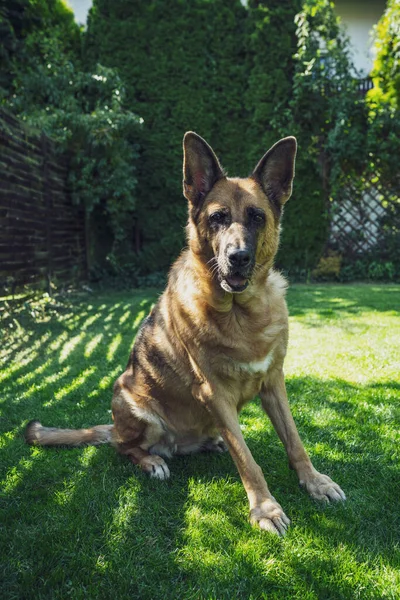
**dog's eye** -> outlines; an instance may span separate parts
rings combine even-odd
[[[209,218],[211,224],[216,224],[214,225],[225,223],[228,217],[226,213],[221,211],[217,211],[213,213],[212,213]]]
[[[249,216],[250,220],[257,224],[263,224],[265,221],[265,217],[264,213],[258,210],[250,209],[249,212]]]

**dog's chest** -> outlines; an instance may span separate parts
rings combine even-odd
[[[276,352],[281,332],[281,328],[270,324],[249,336],[239,336],[231,351],[225,354],[224,368],[223,369],[225,374],[241,380],[258,380],[262,377],[267,374],[276,357]]]
[[[239,370],[249,375],[258,375],[267,373],[273,361],[274,357],[274,349],[270,349],[268,353],[260,360],[255,360],[247,362],[237,361],[236,365]]]

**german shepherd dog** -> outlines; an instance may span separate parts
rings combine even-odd
[[[272,268],[279,241],[280,218],[284,205],[291,195],[297,142],[292,136],[280,140],[263,156],[250,177],[244,179],[227,177],[211,147],[195,132],[187,132],[184,138],[183,189],[189,205],[187,232],[188,246],[170,269],[167,288],[140,328],[126,370],[115,382],[112,404],[113,424],[78,430],[66,430],[43,427],[37,420],[28,424],[26,434],[27,443],[49,446],[95,444],[110,441],[118,451],[151,476],[163,480],[171,475],[164,458],[206,450],[221,452],[227,447],[236,465],[248,496],[251,522],[270,532],[283,535],[290,523],[282,508],[271,494],[261,471],[245,443],[238,420],[238,412],[259,393],[263,408],[272,422],[287,452],[290,467],[296,471],[301,484],[314,499],[329,501],[345,500],[345,495],[338,485],[314,468],[302,444],[290,411],[285,388],[283,364],[288,342],[288,315],[285,300],[286,280]]]

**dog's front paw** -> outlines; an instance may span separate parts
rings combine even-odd
[[[300,485],[305,488],[312,498],[318,500],[327,502],[334,501],[342,501],[346,500],[346,496],[340,487],[328,476],[317,472],[316,472],[309,478],[304,480],[300,479]]]
[[[157,455],[149,455],[142,458],[139,464],[142,470],[150,475],[150,477],[162,480],[167,480],[170,476],[170,471],[166,463],[163,458]]]
[[[278,504],[274,498],[270,498],[265,500],[250,511],[250,522],[254,525],[258,525],[263,530],[268,531],[274,534],[284,536],[289,525],[290,521],[283,511],[282,507]]]

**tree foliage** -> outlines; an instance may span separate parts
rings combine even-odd
[[[182,245],[186,209],[181,192],[181,139],[185,130],[194,129],[210,142],[226,167],[232,174],[247,175],[266,151],[280,136],[295,133],[293,120],[288,115],[295,68],[294,54],[297,46],[295,16],[301,6],[300,1],[250,2],[246,10],[239,1],[199,0],[188,3],[178,0],[135,2],[95,0],[89,21],[86,42],[86,57],[93,63],[97,61],[118,67],[126,83],[128,107],[144,117],[143,150],[140,169],[137,213],[142,235],[143,261],[151,269],[166,267]],[[308,172],[308,147],[302,146],[299,153],[299,164],[294,197],[285,217],[283,239],[284,250],[278,262],[286,268],[305,269],[315,262],[325,238],[326,226],[319,220],[322,191],[314,183],[318,179],[314,164],[309,179],[313,179],[313,189],[302,184],[301,175]],[[308,234],[305,239],[298,226],[299,220],[307,226]],[[314,222],[310,222],[310,214],[315,214]]]
[[[391,279],[400,277],[400,175],[398,165],[398,157],[400,153],[400,0],[388,0],[386,10],[375,29],[375,35],[376,57],[372,73],[374,88],[367,94],[368,120],[368,130],[367,140],[370,169],[373,169],[377,180],[377,184],[384,193],[385,213],[381,220],[382,237],[376,252],[380,259],[391,265],[392,271]]]
[[[400,149],[400,117],[395,101],[395,67],[400,40],[398,19],[400,13],[393,10],[396,3],[392,2],[376,29],[376,42],[378,50],[373,73],[375,86],[365,99],[358,91],[356,73],[351,61],[349,43],[334,12],[333,3],[328,0],[308,0],[296,18],[298,43],[296,71],[293,83],[293,98],[290,104],[290,114],[300,142],[307,145],[311,159],[309,175],[314,168],[313,182],[318,187],[322,185],[325,201],[324,213],[329,225],[332,213],[340,204],[343,192],[350,184],[355,193],[352,202],[356,203],[369,193],[370,186],[379,194],[384,211],[379,223],[380,237],[378,245],[362,255],[342,256],[343,273],[362,278],[395,278],[400,276],[400,220],[399,201],[400,181],[396,164]],[[307,173],[301,173],[302,185],[307,181]],[[361,237],[367,236],[369,232],[359,231]]]
[[[400,0],[388,0],[387,9],[375,29],[375,37],[376,57],[372,73],[374,87],[367,95],[367,105],[369,113],[369,151],[375,162],[377,168],[382,179],[387,182],[393,181],[393,175],[398,173],[398,163],[397,159],[400,149],[400,27]]]
[[[374,90],[370,95],[370,99],[377,103],[386,103],[391,105],[395,109],[400,109],[400,0],[388,0],[386,10],[375,29],[375,37],[376,57],[372,74],[374,82]]]
[[[6,0],[0,8],[0,37],[2,42],[0,46],[0,93],[2,97],[7,96],[13,85],[13,78],[18,67],[22,67],[22,61],[28,60],[26,67],[31,66],[37,57],[29,51],[30,36],[37,37],[39,31],[46,36],[58,39],[62,46],[63,53],[71,57],[79,53],[80,41],[80,31],[74,20],[74,16],[71,10],[60,0]]]
[[[347,181],[356,182],[360,192],[373,172],[380,184],[398,194],[397,159],[400,150],[399,89],[399,0],[389,0],[388,8],[377,28],[378,53],[374,69],[375,86],[365,101],[358,91],[348,43],[330,0],[249,0],[245,7],[240,0],[94,0],[85,34],[80,31],[62,0],[8,0],[9,10],[0,9],[0,27],[4,40],[1,56],[6,67],[0,72],[0,83],[6,104],[32,124],[41,127],[71,152],[71,182],[74,198],[94,213],[93,229],[106,222],[99,236],[115,270],[128,269],[138,274],[165,270],[183,245],[186,207],[181,191],[182,137],[185,130],[195,130],[210,142],[230,174],[247,176],[258,160],[279,137],[296,135],[299,145],[294,193],[283,219],[282,248],[278,255],[278,266],[297,276],[310,272],[325,250],[332,209]],[[386,256],[396,245],[390,222],[384,223]]]
[[[286,212],[283,227],[282,251],[278,256],[278,262],[291,272],[305,274],[318,260],[325,248],[328,234],[330,205],[335,178],[341,171],[340,163],[343,157],[348,157],[349,146],[353,157],[358,153],[349,137],[352,133],[352,119],[359,116],[356,107],[358,99],[354,78],[350,76],[351,66],[348,41],[340,27],[333,3],[328,0],[308,0],[301,3],[300,9],[294,17],[296,45],[290,86],[286,94],[288,99],[286,105],[278,105],[272,116],[272,123],[281,136],[289,132],[297,137],[299,147],[294,192],[292,201]]]
[[[8,25],[18,43],[9,55],[9,66],[11,77],[8,82],[8,89],[4,104],[32,126],[37,127],[58,142],[57,147],[70,156],[69,181],[74,201],[84,205],[89,216],[96,208],[96,213],[108,221],[111,238],[108,242],[110,257],[115,264],[115,255],[126,251],[126,239],[131,237],[136,196],[136,162],[138,154],[137,135],[141,120],[122,106],[125,89],[115,69],[95,65],[91,71],[84,70],[81,63],[81,33],[74,20],[73,14],[62,2],[54,0],[35,2],[22,0],[13,4],[20,7],[19,11],[8,9]]]
[[[247,25],[247,38],[246,49],[248,65],[248,71],[245,75],[248,79],[248,87],[245,99],[245,103],[248,115],[248,152],[253,163],[260,158],[260,153],[265,152],[271,145],[277,141],[278,136],[291,134],[290,123],[286,123],[281,127],[277,123],[277,115],[287,113],[291,96],[295,64],[293,57],[296,51],[297,45],[295,17],[301,7],[301,0],[274,0],[267,2],[253,0],[248,4]]]

